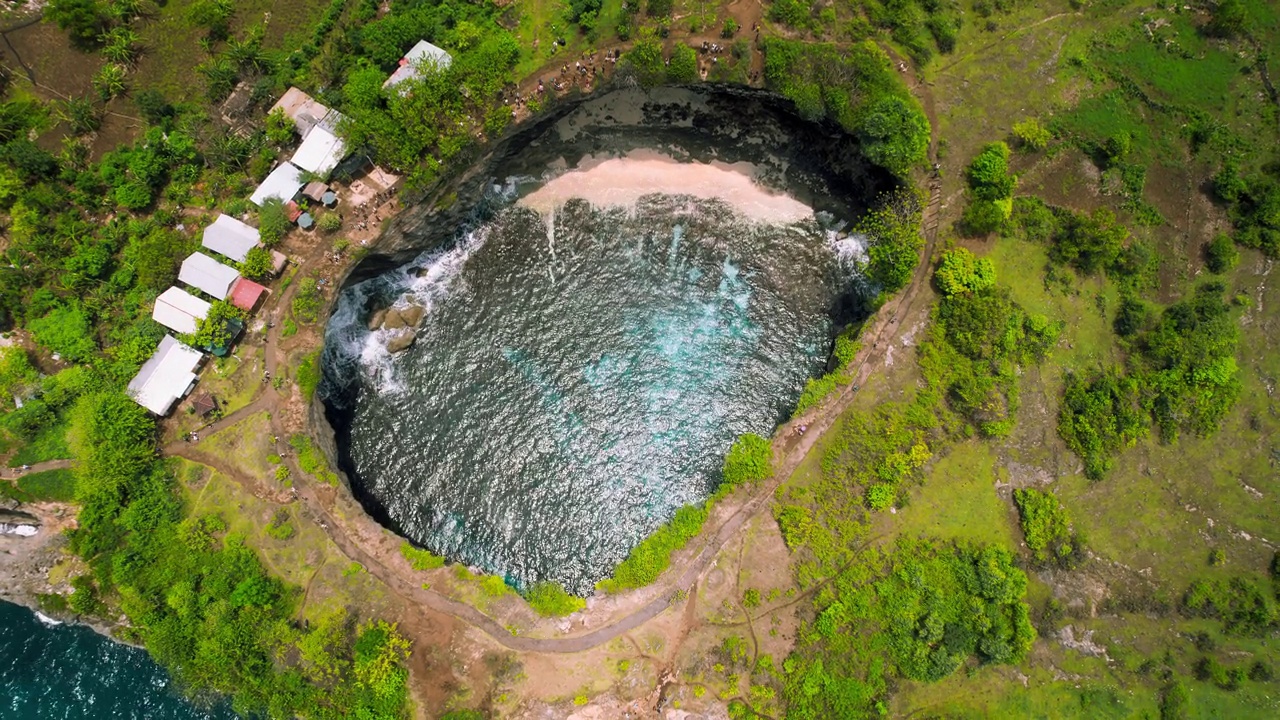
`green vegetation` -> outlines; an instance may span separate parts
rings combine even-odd
[[[427,550],[415,547],[407,541],[403,541],[400,547],[401,554],[415,570],[422,571],[440,568],[446,563],[444,558],[436,555]]]
[[[1068,375],[1059,417],[1059,432],[1068,447],[1083,459],[1085,473],[1091,480],[1100,480],[1112,468],[1114,456],[1148,435],[1148,422],[1141,408],[1139,383],[1114,370],[1086,379],[1074,374]]]
[[[918,103],[909,93],[895,73],[888,57],[874,42],[867,41],[843,48],[822,44],[810,44],[770,37],[764,42],[765,78],[769,86],[794,101],[801,115],[811,119],[829,118],[860,138],[863,152],[868,159],[902,178],[926,159],[930,133],[929,123]]]
[[[855,324],[847,327],[836,337],[832,353],[832,360],[835,365],[834,369],[820,377],[809,379],[792,413],[792,418],[799,417],[810,409],[819,405],[828,397],[835,393],[840,387],[853,381],[848,372],[850,363],[854,360],[861,348],[861,344],[857,339],[861,330],[861,324]]]
[[[290,444],[297,453],[298,465],[303,472],[310,474],[325,483],[334,486],[338,485],[338,478],[329,465],[328,461],[307,435],[298,434],[290,437]]]
[[[1064,325],[1060,322],[1052,322],[1046,317],[1027,313],[1012,300],[1007,289],[982,283],[995,280],[993,272],[991,277],[971,281],[982,289],[949,296],[940,301],[928,339],[920,346],[921,366],[931,392],[941,394],[950,408],[986,437],[1006,436],[1012,428],[1019,401],[1017,377],[1020,368],[1039,364],[1057,342]],[[951,281],[950,275],[938,284]]]
[[[1224,580],[1196,580],[1181,599],[1184,610],[1194,616],[1217,618],[1222,622],[1224,632],[1230,635],[1251,636],[1260,637],[1274,630],[1280,622],[1280,614],[1274,589],[1249,577],[1239,576]]]
[[[869,259],[866,274],[881,287],[882,297],[896,292],[906,286],[919,262],[919,256],[924,243],[920,230],[922,211],[919,197],[911,191],[902,190],[881,198],[878,207],[859,220],[856,230],[868,238],[867,252]]]
[[[984,258],[979,259],[970,251],[963,248],[945,251],[934,274],[934,279],[942,293],[948,297],[981,292],[995,285],[995,267],[991,260]]]
[[[561,585],[555,582],[546,581],[533,584],[526,593],[526,599],[533,610],[543,617],[562,617],[578,611],[585,607],[585,600],[568,594]]]
[[[247,313],[223,299],[212,303],[205,318],[201,320],[196,333],[187,339],[190,346],[209,350],[228,349],[233,339],[233,333],[242,329],[247,319]]]
[[[1004,142],[989,143],[967,168],[966,173],[971,199],[960,222],[967,232],[974,235],[985,235],[1002,227],[1012,215],[1013,193],[1017,179],[1010,174],[1009,165],[1010,150]]]
[[[312,398],[322,379],[322,373],[320,357],[322,351],[319,349],[303,357],[296,368],[296,379],[304,398],[308,400]]]
[[[1035,638],[1024,597],[1028,580],[1007,551],[997,547],[978,548],[933,540],[902,541],[891,551],[873,554],[842,574],[832,590],[823,592],[815,607],[816,617],[800,629],[796,649],[784,663],[788,718],[874,717],[894,675],[917,680],[938,680],[951,674],[972,658],[984,663],[1016,663],[1023,659]]]
[[[295,533],[295,529],[290,521],[290,515],[287,510],[281,509],[274,514],[271,521],[267,525],[265,529],[267,535],[276,540],[284,541],[290,539]]]
[[[597,583],[597,587],[606,592],[614,592],[646,586],[654,582],[669,565],[672,553],[682,548],[700,532],[708,514],[707,508],[697,505],[688,505],[677,510],[673,518],[641,541],[615,569],[612,576]]]
[[[41,502],[45,501],[62,502],[70,502],[74,500],[76,483],[74,473],[66,469],[57,469],[23,475],[14,482],[0,481],[0,496],[8,497],[23,502]]]
[[[1053,492],[1027,488],[1014,490],[1014,499],[1019,511],[1024,538],[1034,562],[1041,567],[1055,565],[1064,569],[1070,569],[1078,565],[1084,560],[1083,543],[1077,534],[1072,531],[1070,517]]]
[[[772,465],[773,453],[771,442],[767,439],[749,432],[739,437],[730,448],[723,463],[722,482],[730,486],[759,482],[773,475]]]
[[[229,693],[239,711],[314,717],[344,717],[376,712],[378,717],[406,716],[404,656],[408,645],[387,625],[369,626],[350,634],[345,623],[300,630],[291,621],[296,610],[294,591],[267,574],[255,552],[215,516],[184,517],[179,487],[170,467],[157,460],[153,443],[154,425],[142,409],[117,390],[105,389],[82,394],[71,409],[70,443],[79,463],[75,485],[81,508],[78,527],[70,533],[70,548],[88,563],[92,575],[82,576],[69,605],[83,614],[103,613],[108,599],[132,618],[131,638],[145,642],[150,652],[192,690]],[[280,648],[298,647],[303,663],[278,663]],[[323,664],[306,661],[310,654],[324,657]]]

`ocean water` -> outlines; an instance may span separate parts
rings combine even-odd
[[[578,200],[545,212],[510,206],[447,252],[425,255],[405,267],[346,290],[328,328],[325,363],[331,391],[343,420],[337,424],[358,495],[403,535],[436,552],[505,577],[517,586],[548,578],[585,593],[642,539],[686,504],[700,501],[714,491],[725,452],[736,437],[749,431],[765,435],[789,412],[808,378],[822,372],[831,346],[833,309],[855,282],[846,261],[859,252],[855,239],[837,242],[812,218],[780,225],[749,220],[722,201],[649,194],[630,207],[597,208]],[[415,345],[394,357],[385,350],[387,331],[366,329],[368,301],[408,297],[428,309]]]
[[[169,675],[142,650],[116,643],[82,626],[47,624],[26,608],[0,601],[0,716],[6,720],[96,720],[119,719],[160,720],[231,720],[238,717],[225,703],[201,708],[180,697]]]

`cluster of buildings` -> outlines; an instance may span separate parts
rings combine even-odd
[[[290,221],[307,230],[314,219],[294,201],[300,196],[332,208],[338,198],[325,182],[349,152],[336,130],[345,117],[297,88],[290,88],[270,110],[281,109],[294,123],[302,142],[289,160],[276,167],[249,197],[258,207],[275,197],[284,204]],[[168,288],[156,300],[152,315],[155,321],[179,335],[194,335],[208,316],[213,301],[224,301],[252,313],[268,289],[241,275],[237,269],[200,251],[193,253],[183,261],[178,278],[181,285]],[[229,345],[195,349],[166,334],[156,351],[127,386],[129,395],[153,414],[164,416],[194,388],[205,351],[221,357],[229,351]],[[235,263],[243,263],[251,250],[261,244],[259,230],[237,219],[221,213],[203,232],[202,247]],[[421,69],[429,64],[442,68],[450,66],[451,58],[446,51],[423,40],[413,46],[382,86],[390,89],[418,76]],[[287,261],[285,255],[272,250],[273,274],[279,275]],[[228,327],[229,335],[233,340],[244,328]],[[207,406],[212,400],[202,398]]]
[[[234,268],[202,252],[194,252],[183,261],[177,278],[184,287],[172,286],[157,297],[152,314],[153,320],[177,334],[194,335],[211,310],[212,303],[204,298],[226,301],[247,312],[252,312],[267,292],[266,287],[243,276]],[[153,355],[128,385],[128,392],[138,403],[156,415],[165,416],[195,385],[196,373],[204,358],[202,350],[221,356],[229,352],[229,344],[195,349],[167,334]],[[202,246],[234,262],[243,262],[251,249],[261,244],[258,230],[230,216],[222,214],[203,231]],[[273,271],[279,273],[287,261],[283,254],[272,251]],[[244,329],[235,321],[228,329],[228,336],[233,339]]]

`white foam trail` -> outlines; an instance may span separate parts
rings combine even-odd
[[[867,247],[867,236],[860,234],[841,235],[835,231],[828,231],[828,244],[842,265],[863,265],[868,261]]]
[[[49,627],[55,627],[63,624],[62,622],[47,616],[36,610],[34,613],[37,619],[43,624]]]

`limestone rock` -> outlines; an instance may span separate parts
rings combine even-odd
[[[393,330],[407,327],[409,324],[402,315],[401,309],[397,308],[392,308],[386,311],[382,324],[383,329]]]
[[[382,309],[373,313],[370,318],[367,325],[369,330],[376,330],[381,327],[387,314],[387,309]]]
[[[411,304],[406,307],[399,310],[399,314],[408,326],[414,327],[418,327],[425,313],[425,309],[417,305]]]
[[[416,338],[416,330],[409,328],[402,328],[389,338],[386,344],[386,348],[389,353],[394,354],[401,352],[407,349],[412,345]]]

